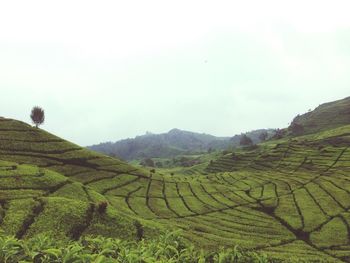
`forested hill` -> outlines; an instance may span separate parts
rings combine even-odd
[[[235,146],[239,145],[239,141],[240,135],[236,135],[232,137],[218,137],[208,134],[185,131],[178,129],[173,129],[168,132],[160,134],[152,134],[150,133],[130,139],[126,139],[115,142],[111,142],[101,143],[97,145],[89,146],[90,149],[110,155],[114,155],[126,160],[130,160],[146,158],[153,158],[157,157],[162,158],[168,158],[183,154],[191,154],[205,152],[211,149],[215,150],[217,149],[222,150],[231,146]],[[251,137],[254,142],[259,142],[258,136],[265,130],[258,130],[256,131],[248,132],[247,135]]]

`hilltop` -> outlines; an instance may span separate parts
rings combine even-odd
[[[153,134],[149,133],[130,139],[121,140],[113,143],[112,142],[102,143],[90,146],[88,148],[105,154],[117,156],[125,160],[139,160],[145,158],[170,158],[182,155],[190,155],[202,153],[212,150],[223,150],[229,147],[238,146],[240,135],[236,135],[232,137],[218,137],[208,134],[185,131],[178,129],[173,129],[168,132],[160,134]],[[256,143],[260,142],[259,137],[261,132],[265,131],[272,133],[271,129],[262,129],[245,133]]]
[[[325,130],[342,126],[350,123],[350,97],[348,97],[343,99],[335,101],[322,104],[315,109],[304,114],[296,116],[293,121],[294,122],[303,126],[304,134],[308,134],[317,132]]]

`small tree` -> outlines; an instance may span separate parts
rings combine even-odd
[[[154,161],[150,158],[147,158],[143,159],[140,163],[141,165],[151,167],[155,167],[155,165]]]
[[[285,131],[281,129],[276,129],[274,135],[271,137],[274,139],[280,139],[285,135]]]
[[[37,129],[39,125],[43,124],[45,120],[45,116],[44,111],[41,107],[35,106],[34,108],[33,106],[31,113],[30,118],[31,116],[32,121],[36,126]]]
[[[267,139],[268,135],[269,134],[265,131],[263,132],[259,135],[259,139],[262,141],[265,141]]]
[[[243,134],[240,139],[240,145],[243,146],[248,146],[253,145],[253,143],[252,139],[245,134]]]

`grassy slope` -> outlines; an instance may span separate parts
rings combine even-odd
[[[7,234],[12,234],[18,237],[32,237],[39,233],[44,232],[57,238],[78,238],[82,235],[89,234],[100,234],[127,239],[136,239],[138,230],[134,223],[134,219],[120,214],[113,206],[108,206],[106,213],[101,214],[96,211],[99,203],[107,200],[104,196],[93,189],[90,185],[106,178],[116,182],[109,184],[109,187],[117,187],[117,181],[130,180],[136,180],[148,177],[142,171],[120,161],[82,148],[59,138],[42,130],[33,128],[22,122],[1,118],[0,123],[0,162],[0,174],[1,226]]]
[[[39,166],[29,168],[44,171],[45,176],[56,178],[42,181],[42,188],[34,189],[39,183],[28,183],[28,189],[7,193],[10,183],[0,182],[5,192],[2,207],[2,227],[14,224],[7,221],[17,217],[18,227],[12,233],[25,237],[34,235],[42,231],[56,231],[55,235],[74,237],[87,233],[134,237],[137,230],[132,224],[131,218],[140,220],[147,226],[152,221],[155,225],[183,229],[185,237],[200,246],[212,249],[222,246],[231,246],[237,244],[243,248],[259,250],[277,258],[288,258],[292,256],[316,261],[321,258],[329,262],[333,261],[350,260],[350,246],[348,238],[350,216],[348,212],[350,201],[350,184],[348,179],[350,154],[348,147],[349,143],[350,126],[344,127],[314,135],[301,137],[288,141],[268,142],[255,151],[243,151],[234,155],[225,155],[208,167],[208,174],[193,173],[179,174],[161,173],[147,174],[115,159],[91,152],[66,142],[43,131],[35,129],[16,121],[0,120],[0,159],[20,163],[30,163]],[[102,218],[89,207],[97,201],[84,200],[87,196],[82,193],[87,189],[97,199],[107,199],[110,203],[107,215]],[[0,173],[0,178],[7,175],[2,172],[16,165],[16,169],[27,169],[19,164],[4,164]],[[145,235],[152,235],[152,229],[145,227]],[[71,229],[74,224],[78,224],[78,235]],[[70,183],[56,187],[61,180],[66,180]],[[42,192],[25,193],[26,191],[42,190]],[[22,234],[19,230],[22,225],[26,226]],[[13,193],[15,201],[7,197]],[[25,194],[31,195],[23,198],[16,198]],[[46,185],[47,181],[51,182],[50,187]],[[16,180],[13,173],[11,180]],[[121,224],[121,228],[114,225]]]
[[[243,150],[223,156],[207,167],[207,172],[216,174],[218,178],[225,180],[229,184],[239,184],[245,187],[246,194],[258,202],[260,206],[259,210],[273,217],[294,234],[299,243],[304,242],[312,248],[323,252],[346,261],[350,260],[349,226],[350,222],[350,180],[349,176],[350,158],[350,125],[340,127],[307,136],[297,137],[291,140],[283,140],[267,142],[254,150]],[[295,245],[295,242],[282,246],[283,250],[279,247],[265,249],[274,253],[288,253],[287,250]]]
[[[350,123],[350,97],[347,98],[327,103],[322,104],[312,111],[296,117],[295,122],[303,125],[304,129],[306,133],[313,133],[345,125]]]

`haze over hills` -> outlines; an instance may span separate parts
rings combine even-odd
[[[0,2],[0,263],[320,263],[350,263],[350,0],[304,1],[253,0],[249,1],[167,1],[162,0],[140,1],[73,1],[18,0]]]
[[[136,168],[120,160],[82,148],[44,131],[18,121],[4,118],[0,118],[0,226],[7,234],[26,239],[43,234],[59,239],[76,239],[90,235],[100,235],[130,240],[153,238],[165,229],[182,230],[182,236],[197,247],[210,250],[237,245],[243,248],[265,253],[273,259],[286,260],[294,257],[309,262],[319,262],[321,258],[327,262],[350,262],[350,174],[350,123],[344,114],[328,114],[334,111],[347,112],[348,103],[327,103],[327,109],[320,114],[309,114],[308,121],[316,124],[312,127],[322,131],[296,136],[288,134],[277,140],[269,140],[251,148],[237,148],[227,151],[199,168],[180,169],[171,173],[167,170],[158,168],[152,171]],[[183,131],[171,130],[172,137],[182,136]],[[331,117],[333,125],[323,126]],[[323,120],[319,125],[314,116]],[[201,134],[205,139],[214,137]]]
[[[186,154],[196,154],[206,152],[210,150],[223,150],[229,147],[238,146],[239,144],[240,135],[236,135],[232,137],[218,137],[208,134],[185,131],[178,129],[173,129],[166,133],[160,134],[145,133],[147,134],[139,136],[132,139],[127,139],[114,142],[108,142],[90,146],[88,148],[105,154],[117,156],[128,161],[137,159],[148,158],[169,158]],[[265,131],[272,135],[273,129],[261,129],[245,133],[247,135],[256,143],[260,142],[259,135]]]

